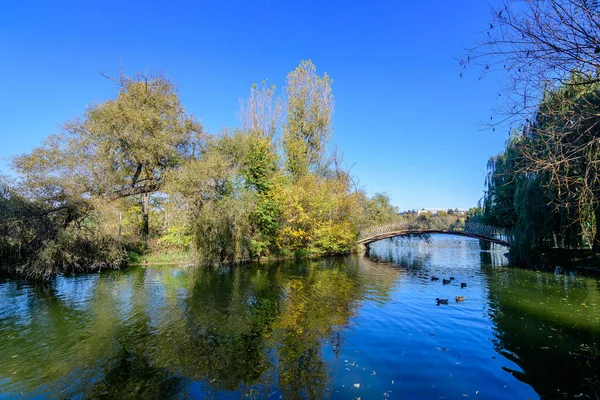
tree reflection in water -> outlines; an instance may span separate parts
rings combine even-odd
[[[366,298],[386,302],[394,282],[400,275],[399,269],[383,268],[367,258],[353,257],[215,269],[211,268],[174,269],[170,268],[141,268],[92,276],[59,278],[43,286],[3,283],[0,302],[17,302],[13,308],[0,314],[0,377],[0,390],[12,394],[63,396],[83,395],[94,398],[167,398],[179,396],[244,396],[259,398],[278,392],[286,398],[327,398],[330,391],[330,368],[323,354],[325,347],[335,356],[340,353],[358,306]]]
[[[370,257],[351,257],[226,268],[142,268],[57,279],[39,285],[4,280],[0,287],[0,399],[17,397],[94,398],[277,398],[371,397],[392,390],[396,394],[459,397],[467,391],[493,390],[496,396],[512,392],[512,398],[535,397],[535,392],[550,398],[599,392],[598,377],[600,326],[600,283],[596,280],[571,274],[524,270],[507,267],[502,250],[481,250],[476,241],[445,236],[424,240],[400,239],[373,246]],[[432,300],[441,296],[465,295],[467,301],[438,308]],[[432,274],[466,280],[469,286],[447,285],[430,279]]]

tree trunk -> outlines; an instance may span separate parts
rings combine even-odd
[[[141,198],[142,214],[142,237],[147,244],[149,237],[149,207],[150,193],[144,193]]]
[[[600,252],[600,205],[596,205],[594,213],[595,219],[595,230],[592,248],[592,251],[596,253]]]
[[[168,208],[169,207],[165,206],[164,211],[164,220],[163,229],[163,233],[166,234],[168,233],[169,221]]]

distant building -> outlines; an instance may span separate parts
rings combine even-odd
[[[455,208],[456,209],[446,208],[424,208],[417,211],[417,215],[420,215],[424,213],[438,214],[440,212],[444,212],[458,214],[466,214],[467,210]]]
[[[405,210],[407,211],[402,211],[398,212],[398,215],[407,216],[416,216],[418,215],[418,211],[414,210]]]

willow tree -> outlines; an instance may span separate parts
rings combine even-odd
[[[518,131],[514,131],[509,139],[503,152],[490,158],[487,165],[488,171],[486,179],[486,191],[483,203],[483,214],[487,224],[507,229],[513,229],[518,219],[515,207],[515,196],[519,181],[523,179],[523,175],[519,173],[521,170],[522,160],[520,150],[520,146],[524,139]]]
[[[485,213],[488,223],[506,228],[513,229],[514,241],[511,251],[523,258],[531,259],[535,253],[547,248],[581,248],[590,244],[596,252],[600,247],[600,181],[597,165],[600,161],[598,143],[599,131],[600,93],[596,84],[576,85],[579,76],[575,73],[569,84],[557,90],[546,92],[533,121],[523,128],[521,132],[514,132],[502,153],[489,161]]]
[[[319,168],[331,133],[331,122],[334,105],[331,85],[332,81],[326,73],[322,76],[317,75],[316,68],[310,60],[305,60],[294,70],[288,74],[286,82],[286,119],[283,130],[283,145],[285,153],[287,170],[290,174],[296,180]]]
[[[493,168],[504,169],[522,180],[501,182],[501,175],[495,172],[495,194],[508,196],[500,203],[506,204],[504,216],[498,213],[496,223],[513,224],[517,233],[530,232],[524,235],[534,241],[544,237],[542,245],[581,247],[585,240],[596,232],[596,237],[589,240],[596,251],[600,250],[600,188],[597,168],[599,107],[598,92],[600,61],[600,2],[593,0],[538,0],[515,1],[506,0],[498,7],[493,8],[489,28],[480,38],[479,44],[470,49],[462,64],[476,64],[486,73],[497,70],[504,71],[504,98],[508,101],[498,110],[503,116],[502,121],[517,122],[523,130],[522,140],[515,149],[506,148],[519,156],[522,162],[516,171],[511,165],[501,163],[509,161],[506,157],[493,161]]]
[[[546,93],[539,107],[535,120],[526,131],[529,139],[520,151],[526,161],[526,171],[545,177],[544,183],[552,204],[567,211],[583,229],[593,232],[592,246],[595,251],[600,251],[600,170],[598,166],[600,162],[600,83],[589,84],[590,77],[574,74],[564,87]]]
[[[67,122],[59,135],[51,136],[42,147],[36,149],[30,154],[17,157],[14,161],[15,169],[23,175],[31,188],[58,188],[69,191],[72,195],[85,197],[98,196],[111,201],[124,197],[139,196],[142,207],[142,235],[147,238],[149,233],[149,200],[151,194],[160,190],[168,173],[178,166],[185,157],[192,151],[195,140],[201,133],[201,125],[186,114],[174,84],[161,77],[149,78],[143,75],[133,77],[121,76],[118,80],[119,92],[117,97],[87,108],[83,117]]]

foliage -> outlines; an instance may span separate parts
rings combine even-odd
[[[519,148],[522,138],[516,133],[511,136],[504,151],[496,157],[491,157],[488,163],[488,174],[486,180],[487,191],[483,204],[483,210],[486,217],[486,223],[491,225],[509,229],[513,228],[517,220],[517,213],[515,207],[515,194],[520,176],[518,174],[520,158]]]
[[[473,207],[466,211],[466,222],[482,222],[484,219],[484,211],[482,207]]]
[[[281,177],[277,167],[277,156],[274,151],[271,141],[264,137],[250,134],[247,154],[245,154],[242,172],[247,188],[256,192],[256,205],[251,214],[251,219],[256,231],[253,240],[253,255],[259,256],[268,254],[269,250],[273,248],[275,237],[280,227],[280,220],[283,206],[276,196],[281,187]]]
[[[398,208],[391,203],[391,200],[386,193],[376,193],[373,197],[364,199],[365,203],[364,208],[365,225],[378,225],[393,222],[399,218],[398,213]]]
[[[539,106],[536,116],[520,133],[513,133],[503,153],[490,160],[484,208],[488,223],[513,230],[515,245],[511,250],[518,259],[534,260],[545,250],[552,248],[566,248],[577,249],[591,247],[595,251],[600,250],[600,195],[597,165],[600,160],[598,156],[598,111],[600,107],[600,86],[596,84],[579,85],[583,77],[579,74],[573,74],[572,80],[562,88],[547,92]]]
[[[60,203],[51,204],[40,200],[32,201],[20,195],[3,183],[0,187],[0,268],[10,273],[18,273],[31,278],[47,277],[56,273],[70,273],[87,270],[98,270],[104,268],[117,268],[125,262],[125,254],[120,245],[111,237],[101,234],[93,234],[83,221],[88,218],[92,211],[88,203],[83,201],[76,202],[70,199],[65,199]]]
[[[283,147],[285,151],[287,170],[294,179],[299,179],[319,167],[331,132],[331,121],[333,109],[333,97],[331,87],[331,80],[327,74],[322,77],[318,76],[314,64],[309,60],[302,61],[298,67],[287,76],[286,121],[283,132]]]
[[[600,47],[598,43],[600,10],[598,2],[585,0],[528,1],[522,3],[505,1],[500,7],[492,9],[492,20],[480,43],[469,50],[463,65],[473,63],[482,67],[484,71],[505,70],[505,107],[499,111],[505,114],[501,121],[517,122],[521,127],[520,131],[513,132],[504,152],[490,161],[486,195],[484,204],[485,216],[491,224],[512,229],[516,245],[511,251],[515,258],[531,261],[544,251],[553,247],[575,249],[590,247],[596,252],[600,251],[600,182],[598,175],[600,89],[599,85]]]
[[[318,75],[311,61],[303,61],[287,78],[283,99],[277,96],[275,86],[252,85],[248,99],[242,102],[239,129],[224,129],[216,135],[204,134],[200,123],[186,113],[173,83],[161,77],[121,76],[115,80],[119,90],[115,98],[90,106],[82,117],[65,123],[60,134],[49,137],[42,146],[14,159],[13,165],[20,178],[19,190],[3,194],[1,250],[7,265],[22,266],[20,271],[38,276],[70,271],[111,267],[144,259],[141,253],[186,252],[196,255],[200,262],[211,265],[235,263],[267,256],[340,254],[352,251],[361,226],[391,221],[398,217],[397,210],[385,194],[376,194],[372,199],[353,186],[351,177],[341,169],[336,153],[327,154],[333,108],[331,81],[327,74]]]
[[[24,265],[19,267],[16,271],[33,278],[46,277],[61,273],[71,273],[91,271],[97,271],[104,269],[121,267],[126,261],[126,255],[120,244],[113,237],[86,234],[79,230],[72,228],[63,231],[54,239],[45,243],[43,247],[36,250],[31,259]]]
[[[210,265],[215,265],[250,260],[252,251],[251,244],[250,219],[250,211],[253,205],[251,196],[247,195],[240,198],[228,196],[216,201],[208,201],[193,217],[193,225],[195,245],[202,263]]]
[[[183,226],[174,225],[169,227],[166,234],[165,234],[158,239],[158,244],[162,247],[168,249],[177,249],[188,250],[190,246],[192,238],[191,237],[191,231],[189,227]]]
[[[358,195],[349,193],[349,187],[348,180],[343,177],[339,178],[322,178],[315,175],[308,175],[283,188],[280,201],[284,206],[282,226],[282,233],[278,239],[278,246],[295,252],[299,250],[307,250],[318,254],[347,252],[351,249],[358,235],[358,223],[361,213]]]
[[[132,78],[122,75],[117,82],[119,86],[119,93],[116,99],[106,101],[88,108],[82,118],[75,119],[64,124],[62,133],[48,138],[42,147],[34,149],[32,153],[14,158],[14,169],[23,176],[25,184],[38,195],[41,190],[49,197],[64,189],[70,196],[100,197],[111,200],[132,196],[140,196],[142,211],[142,236],[149,237],[149,196],[161,188],[168,173],[178,166],[193,150],[195,143],[201,134],[201,126],[191,117],[187,116],[173,84],[160,77],[150,79],[142,75]]]

